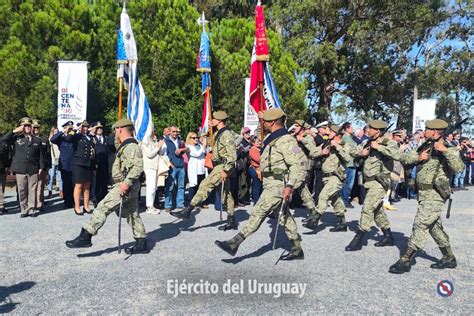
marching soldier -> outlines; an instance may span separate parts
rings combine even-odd
[[[44,190],[47,182],[48,176],[48,171],[52,164],[51,157],[51,150],[48,138],[46,135],[40,135],[40,129],[41,125],[39,120],[33,118],[32,123],[32,134],[37,137],[41,139],[41,148],[43,152],[43,158],[45,167],[42,171],[38,176],[37,190],[36,207],[34,207],[40,211],[44,211]]]
[[[213,113],[213,117],[210,123],[211,127],[217,127],[218,131],[215,136],[215,143],[212,149],[212,159],[214,167],[211,173],[201,183],[197,192],[188,207],[180,211],[173,211],[169,214],[182,219],[189,219],[192,210],[206,200],[210,192],[220,184],[224,185],[224,195],[222,203],[226,205],[227,217],[227,221],[225,225],[219,227],[219,230],[224,230],[237,229],[238,225],[234,216],[234,201],[230,189],[229,177],[235,168],[235,163],[237,158],[234,133],[226,126],[226,121],[228,117],[227,113],[223,111],[217,111]]]
[[[401,274],[410,271],[412,259],[426,244],[428,232],[438,245],[443,256],[438,262],[431,265],[433,269],[455,268],[457,263],[449,242],[449,237],[442,226],[441,217],[442,207],[449,198],[451,193],[450,182],[452,175],[462,170],[463,166],[458,150],[443,139],[444,133],[448,126],[447,122],[440,119],[426,121],[425,134],[427,141],[433,142],[433,148],[428,147],[419,153],[415,150],[402,154],[402,163],[407,164],[417,164],[419,168],[417,172],[416,182],[418,190],[418,207],[407,249],[398,261],[388,269],[390,273]]]
[[[308,220],[303,226],[316,231],[320,219],[327,207],[329,200],[334,208],[338,221],[335,227],[330,229],[331,232],[347,231],[347,226],[345,218],[345,208],[344,203],[341,197],[341,192],[345,179],[345,175],[346,163],[351,161],[352,157],[356,155],[356,148],[349,143],[341,142],[340,126],[333,124],[330,127],[329,137],[330,145],[324,146],[314,147],[310,153],[311,157],[317,159],[323,156],[322,169],[324,176],[323,181],[324,185],[319,195],[316,211]]]
[[[270,212],[278,211],[282,203],[287,202],[293,193],[294,188],[300,187],[306,176],[306,166],[307,160],[304,153],[295,140],[284,127],[285,115],[281,109],[274,108],[263,112],[263,122],[265,130],[271,133],[265,139],[263,145],[263,151],[261,157],[261,168],[263,176],[263,191],[257,203],[253,208],[252,212],[249,219],[243,229],[231,239],[227,241],[215,241],[217,246],[231,255],[235,255],[240,244],[248,237],[258,229]],[[300,237],[297,232],[297,226],[291,214],[287,211],[281,216],[279,224],[285,227],[286,234],[292,245],[291,251],[286,255],[281,257],[281,260],[288,260],[303,259],[304,255],[301,245]]]
[[[307,158],[306,161],[306,179],[307,181],[303,181],[302,185],[298,188],[296,190],[300,196],[304,206],[309,210],[309,214],[316,214],[316,206],[312,197],[311,193],[308,188],[307,182],[309,182],[310,177],[309,174],[313,167],[312,160],[309,159],[310,144],[308,143],[314,144],[314,140],[310,135],[306,135],[305,129],[310,128],[309,124],[306,123],[302,120],[296,120],[294,125],[295,127],[293,134],[302,150]]]
[[[36,199],[38,176],[45,168],[45,161],[43,155],[43,151],[41,148],[41,139],[32,134],[32,123],[30,118],[25,117],[19,120],[19,126],[9,133],[3,136],[2,140],[10,144],[14,145],[14,153],[11,166],[10,171],[15,174],[18,188],[20,209],[22,218],[26,217],[30,215],[34,217],[38,215],[38,211],[36,208]]]
[[[143,157],[137,141],[133,137],[134,126],[132,121],[128,119],[120,119],[114,126],[116,138],[120,145],[117,150],[116,158],[112,168],[112,174],[115,184],[105,197],[98,205],[94,211],[90,221],[85,224],[82,229],[79,236],[72,240],[66,241],[66,246],[70,248],[79,248],[92,246],[91,239],[105,223],[108,215],[122,207],[122,212],[131,226],[136,243],[133,247],[125,249],[125,252],[129,254],[144,253],[148,252],[145,228],[138,212],[138,192],[141,186],[139,178],[143,170]]]
[[[356,251],[362,248],[364,234],[369,231],[374,220],[377,226],[382,229],[383,235],[383,239],[374,245],[378,247],[389,246],[394,246],[394,241],[387,216],[383,208],[383,199],[390,186],[390,173],[393,168],[394,160],[400,160],[400,151],[395,141],[383,136],[389,125],[382,120],[373,120],[368,122],[368,135],[370,139],[364,142],[358,147],[359,151],[358,155],[365,160],[363,172],[364,178],[364,186],[367,191],[356,235],[350,243],[345,249],[347,251]]]

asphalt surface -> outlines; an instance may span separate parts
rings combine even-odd
[[[154,314],[159,313],[178,314],[271,314],[303,313],[308,314],[360,313],[433,314],[471,314],[474,309],[473,234],[474,188],[454,193],[451,219],[446,219],[443,212],[443,222],[458,261],[458,268],[451,270],[433,270],[428,266],[442,256],[430,236],[425,251],[418,255],[410,273],[395,276],[386,272],[405,248],[411,229],[416,210],[416,200],[404,200],[396,205],[399,210],[388,212],[397,245],[393,247],[377,248],[372,245],[381,238],[381,232],[374,227],[366,244],[361,251],[350,253],[343,251],[355,233],[331,233],[328,229],[336,223],[331,209],[324,215],[319,233],[313,235],[301,226],[301,220],[306,214],[303,208],[295,211],[306,260],[291,262],[277,261],[281,253],[290,246],[281,228],[278,233],[277,250],[272,250],[275,220],[266,220],[257,232],[245,241],[233,258],[216,247],[213,241],[232,238],[236,231],[218,231],[219,215],[212,207],[195,214],[190,221],[182,222],[163,212],[159,215],[141,214],[148,233],[150,254],[129,256],[117,253],[117,231],[118,219],[113,213],[93,241],[93,247],[82,249],[68,249],[63,242],[77,236],[83,223],[90,216],[79,217],[71,210],[60,210],[58,197],[54,196],[47,212],[35,218],[20,218],[18,210],[14,210],[15,199],[10,189],[6,199],[10,212],[0,216],[1,277],[0,288],[0,312],[19,314]],[[449,280],[455,287],[446,298],[437,294],[437,284],[443,280]],[[355,230],[361,207],[357,205],[355,209],[348,210],[347,217],[351,230]],[[131,230],[124,220],[122,230],[122,242],[128,247],[133,241]],[[246,221],[251,207],[237,209],[236,215],[239,222]],[[254,283],[262,287],[260,293],[255,293]],[[279,296],[279,289],[285,291]]]

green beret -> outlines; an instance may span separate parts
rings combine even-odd
[[[332,124],[331,123],[330,128],[333,132],[338,133],[340,131],[341,127],[336,124]]]
[[[113,126],[113,128],[118,128],[130,126],[134,126],[134,124],[131,120],[127,118],[125,118],[118,120]]]
[[[263,112],[263,120],[266,121],[271,121],[276,120],[284,116],[285,116],[285,114],[281,109],[277,108],[272,108]]]
[[[297,124],[302,127],[303,127],[305,123],[304,120],[295,120],[295,124]]]
[[[425,127],[429,129],[440,129],[440,130],[448,128],[448,124],[446,121],[439,119],[434,119],[432,120],[427,120],[425,123]]]
[[[28,117],[24,117],[20,119],[18,123],[19,127],[21,125],[32,125],[32,122],[30,118]]]
[[[219,120],[226,120],[228,117],[227,113],[224,111],[217,111],[213,113],[213,118]]]
[[[375,129],[384,129],[388,128],[388,124],[385,122],[381,120],[372,120],[368,122],[368,124],[369,126]]]

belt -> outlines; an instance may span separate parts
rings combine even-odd
[[[417,184],[418,190],[425,190],[434,189],[434,188],[433,184]]]
[[[226,160],[224,159],[218,159],[216,160],[212,160],[214,164],[218,165],[223,164],[227,163],[226,162]]]
[[[338,176],[334,173],[335,172],[331,173],[324,173],[324,177]]]
[[[268,178],[266,177],[271,177],[276,180],[284,181],[284,175],[282,174],[275,174],[271,172],[267,172],[269,171],[265,172],[262,172],[263,177]]]

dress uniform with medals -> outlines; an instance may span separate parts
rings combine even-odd
[[[384,136],[379,136],[388,128],[388,124],[381,120],[373,120],[368,122],[369,129],[368,132],[371,139],[363,142],[358,148],[361,158],[365,159],[363,168],[364,182],[364,186],[367,191],[363,206],[361,215],[355,237],[345,249],[347,251],[356,251],[361,249],[363,243],[364,235],[369,232],[374,221],[383,233],[383,239],[373,245],[378,247],[389,246],[394,246],[394,241],[387,216],[383,208],[383,200],[390,187],[390,174],[393,169],[394,161],[400,160],[400,151],[396,142]]]
[[[95,167],[95,146],[91,135],[78,133],[70,134],[65,137],[64,141],[68,142],[73,143],[74,153],[72,159],[72,171],[73,179],[74,183],[90,183],[92,178],[92,172]],[[89,127],[88,121],[84,121],[79,124],[85,127]]]
[[[235,255],[241,243],[259,228],[268,215],[272,212],[278,212],[284,202],[283,193],[290,191],[301,186],[305,179],[307,171],[307,160],[304,153],[293,136],[290,135],[284,126],[285,113],[280,109],[274,108],[263,112],[263,120],[266,128],[268,124],[276,124],[267,128],[272,132],[265,139],[263,143],[260,164],[263,177],[263,191],[257,203],[253,208],[249,219],[241,231],[231,239],[227,241],[216,241],[217,246],[231,255]],[[281,260],[287,260],[304,259],[304,254],[302,248],[295,221],[288,209],[281,215],[279,224],[284,226],[285,232],[292,245],[291,251],[286,255],[281,257]],[[277,213],[275,217],[279,218]]]
[[[448,127],[448,123],[440,119],[426,121],[425,136],[428,141],[433,141],[433,147],[421,152],[413,150],[401,155],[402,164],[417,164],[416,184],[418,189],[418,207],[407,249],[398,261],[390,267],[389,272],[399,274],[410,271],[412,260],[418,251],[422,250],[427,243],[428,232],[437,244],[443,256],[438,262],[431,265],[433,269],[455,268],[458,264],[450,246],[449,237],[443,227],[441,220],[442,207],[449,198],[451,193],[450,182],[453,175],[463,169],[464,165],[458,150],[443,139],[443,133]],[[435,139],[435,131],[439,132],[439,139]]]
[[[114,181],[114,185],[102,201],[98,205],[94,211],[90,220],[84,224],[79,236],[73,240],[66,241],[66,245],[71,248],[91,247],[91,237],[97,234],[98,230],[105,224],[107,216],[114,212],[118,211],[122,200],[122,213],[131,227],[136,242],[134,246],[125,250],[126,253],[147,253],[146,231],[141,218],[138,212],[138,192],[141,187],[141,183],[139,179],[143,171],[143,157],[137,141],[131,136],[120,144],[117,150],[116,158],[112,167],[112,174]],[[114,126],[114,128],[125,128],[134,126],[132,121],[128,119],[120,119]],[[129,189],[123,197],[119,186],[123,183],[127,185]]]
[[[209,175],[201,183],[197,192],[193,198],[189,206],[181,211],[170,212],[170,214],[176,217],[189,220],[192,210],[206,200],[212,190],[219,186],[222,182],[221,176],[223,171],[229,176],[227,181],[223,183],[224,187],[224,201],[221,203],[226,205],[227,217],[227,223],[219,228],[220,230],[237,229],[238,225],[234,216],[234,201],[230,187],[230,176],[234,171],[237,158],[237,154],[234,134],[229,128],[225,127],[225,122],[229,116],[223,111],[217,111],[213,113],[213,119],[218,120],[223,123],[222,126],[215,135],[215,142],[212,151],[212,159],[214,167]]]
[[[55,144],[59,146],[60,153],[59,160],[59,169],[61,174],[61,178],[63,183],[63,191],[64,207],[65,209],[73,207],[73,190],[72,167],[72,160],[74,153],[74,147],[72,143],[65,141],[67,137],[76,133],[72,130],[74,124],[71,120],[62,125],[64,131],[60,131],[51,137],[51,143]]]
[[[26,217],[29,215],[36,216],[38,213],[36,206],[38,174],[46,167],[41,146],[41,139],[31,134],[31,128],[32,122],[30,118],[26,117],[19,120],[19,126],[12,132],[8,133],[2,137],[2,140],[10,144],[14,145],[14,153],[10,170],[16,176],[21,212],[21,217]]]

